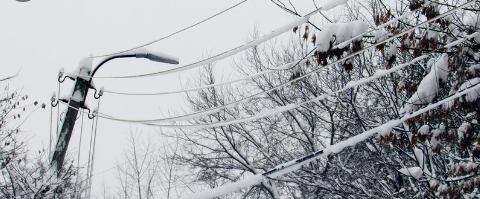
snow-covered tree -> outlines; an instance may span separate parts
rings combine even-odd
[[[74,188],[72,180],[77,171],[71,167],[60,173],[56,172],[54,168],[50,167],[47,155],[47,151],[39,151],[36,157],[29,159],[28,151],[24,142],[25,136],[20,128],[23,123],[31,113],[38,109],[47,107],[45,104],[40,105],[37,101],[31,103],[27,95],[22,95],[18,90],[14,91],[10,90],[8,83],[15,76],[0,79],[0,84],[5,89],[0,96],[0,188],[0,197],[5,198],[65,198],[74,196]]]
[[[404,0],[396,1],[362,0],[350,1],[334,13],[324,12],[325,19],[294,28],[292,38],[285,45],[277,44],[261,45],[248,50],[234,64],[241,74],[250,75],[290,63],[288,70],[279,70],[251,79],[245,84],[205,89],[187,97],[193,111],[199,111],[221,106],[290,81],[289,85],[252,99],[247,103],[195,120],[192,124],[208,124],[253,116],[268,110],[294,103],[304,102],[323,95],[335,92],[327,97],[285,112],[253,121],[203,129],[178,131],[173,135],[185,141],[185,154],[180,158],[181,162],[197,171],[196,180],[213,187],[236,181],[244,177],[264,172],[278,165],[322,149],[409,114],[480,83],[479,21],[480,5],[477,1],[454,0],[436,1]],[[411,119],[390,129],[384,129],[375,136],[337,153],[310,163],[295,171],[277,178],[269,178],[258,185],[233,194],[246,197],[267,198],[278,198],[283,195],[296,198],[414,198],[455,197],[468,198],[479,195],[480,181],[478,174],[480,150],[478,99],[480,90],[466,95]],[[198,85],[214,84],[216,80],[215,73],[210,66],[198,78]],[[305,15],[296,11],[295,4],[272,0],[277,6],[297,16]],[[377,77],[363,84],[360,80]]]

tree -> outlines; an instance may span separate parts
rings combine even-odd
[[[169,144],[165,141],[169,139],[164,138],[157,140],[149,135],[147,141],[143,141],[142,132],[135,133],[130,131],[130,143],[129,147],[124,153],[125,162],[121,163],[117,163],[116,167],[117,171],[117,178],[120,182],[119,192],[118,197],[123,198],[155,198],[159,197],[169,199],[174,198],[178,198],[182,195],[184,179],[177,173],[182,172],[180,168],[176,167],[176,163],[177,155],[180,151],[178,140]]]
[[[476,2],[449,15],[412,29],[417,24],[432,19],[449,10],[456,9],[468,1],[390,1],[366,0],[350,2],[343,8],[345,14],[331,17],[322,23],[306,24],[293,30],[294,35],[286,45],[272,43],[247,50],[234,64],[239,72],[246,76],[302,59],[307,61],[291,65],[291,69],[269,73],[252,79],[245,84],[205,89],[187,97],[193,111],[207,110],[241,99],[259,91],[266,91],[285,82],[294,81],[290,85],[271,91],[261,97],[252,98],[249,102],[194,120],[191,124],[209,124],[257,115],[264,111],[289,104],[303,102],[335,91],[377,74],[379,78],[283,113],[248,122],[195,130],[179,130],[171,135],[184,141],[187,153],[178,158],[181,164],[196,170],[196,180],[212,187],[237,181],[243,177],[264,172],[278,165],[319,150],[403,116],[479,83],[479,36],[466,37],[476,32],[480,26],[478,14],[480,5]],[[478,173],[478,158],[480,154],[478,116],[478,90],[410,120],[401,125],[379,132],[377,136],[333,155],[320,159],[284,176],[263,181],[260,185],[232,194],[258,198],[278,198],[282,195],[305,198],[396,198],[468,197],[477,195],[480,184]],[[216,83],[215,70],[209,65],[198,77],[197,86]],[[394,19],[400,19],[338,48],[332,48],[360,34],[365,27],[373,28]],[[300,16],[293,4],[275,0],[275,4],[290,13]],[[396,72],[380,76],[387,69],[402,67],[403,62],[409,65]],[[337,64],[330,64],[355,52],[359,53]],[[306,78],[300,77],[322,67],[326,68]],[[463,38],[468,38],[456,45],[443,46]],[[378,43],[377,47],[364,51],[361,49]],[[406,31],[411,31],[401,37],[395,36]],[[379,43],[390,37],[394,37],[391,41]],[[428,56],[418,61],[411,61],[422,56]]]
[[[155,150],[152,139],[148,139],[146,143],[139,142],[139,135],[131,132],[130,135],[130,150],[124,151],[124,156],[127,161],[123,164],[117,163],[118,179],[121,184],[121,198],[152,198],[155,192],[154,187],[156,176],[156,171],[157,163],[152,152]]]
[[[10,76],[0,80],[0,84],[4,84],[4,90],[0,98],[0,160],[1,164],[0,169],[1,174],[0,183],[0,195],[4,198],[64,198],[74,196],[72,179],[76,173],[76,169],[70,167],[59,174],[51,167],[47,159],[45,150],[39,152],[37,157],[31,159],[27,155],[27,150],[23,140],[24,135],[20,128],[31,113],[40,108],[45,108],[45,104],[40,105],[37,101],[30,103],[27,95],[23,95],[18,91],[11,91],[9,87],[8,82],[16,76]],[[26,111],[33,106],[35,110]]]

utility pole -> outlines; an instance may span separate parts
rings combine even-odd
[[[87,94],[90,87],[90,82],[82,77],[77,76],[75,82],[74,88],[68,101],[69,106],[65,115],[65,116],[54,151],[52,159],[52,166],[56,163],[56,170],[59,171],[62,169],[64,159],[72,133],[78,113],[79,108],[84,108],[84,105]],[[85,62],[87,61],[82,61],[78,69],[78,74],[84,74],[90,77],[91,69],[91,59],[89,68],[88,65],[81,65],[84,64],[89,64]]]
[[[107,57],[98,64],[92,72],[92,59],[88,58],[82,59],[77,69],[75,78],[70,77],[71,79],[75,79],[75,84],[69,99],[58,99],[68,103],[67,112],[66,112],[56,145],[54,149],[54,153],[52,157],[51,166],[55,166],[59,175],[60,173],[68,147],[69,142],[74,128],[79,109],[85,109],[85,103],[86,97],[90,88],[94,89],[91,83],[93,76],[102,65],[111,60],[118,58],[145,58],[152,61],[173,64],[177,64],[179,63],[177,58],[161,53],[149,51],[145,49],[138,49],[127,52]],[[59,82],[61,77],[59,74]]]

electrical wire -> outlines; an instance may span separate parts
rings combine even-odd
[[[95,131],[91,133],[94,133],[93,149],[92,150],[91,163],[90,170],[88,178],[89,182],[88,181],[89,186],[87,192],[88,190],[88,198],[90,198],[91,192],[92,181],[94,166],[94,160],[96,144],[96,140],[98,124],[98,118],[100,117],[96,117],[95,120]],[[97,109],[101,108],[100,107],[100,102],[101,98],[99,98],[98,101]]]
[[[82,137],[83,133],[84,119],[84,112],[81,112],[81,118],[82,116],[81,125],[81,129],[79,141],[78,150],[77,165],[77,169],[81,168],[80,167],[81,148]],[[80,197],[76,194],[78,194],[78,191],[76,190],[78,186],[80,175],[77,175],[74,190],[75,188],[74,194],[75,192],[75,197],[73,198],[77,198]]]
[[[244,0],[232,6],[213,15],[194,24],[182,29],[163,37],[152,41],[142,45],[132,48],[125,50],[119,52],[101,55],[97,55],[91,57],[93,58],[97,58],[111,56],[127,52],[133,50],[141,48],[163,40],[180,33],[194,27],[203,23],[232,9],[246,2],[248,0]]]
[[[50,157],[52,150],[52,145],[53,139],[52,141],[53,137],[52,139],[53,129],[53,106],[51,106],[51,110],[50,125],[50,130],[49,135],[50,133],[49,137],[50,135],[49,143],[49,147],[48,156]]]
[[[159,119],[141,120],[124,119],[109,117],[111,119],[122,121],[138,123],[161,122],[169,122],[174,121],[185,120],[217,112],[227,108],[236,106],[237,104],[249,101],[251,98],[259,96],[276,90],[308,77],[319,72],[327,69],[335,64],[340,63],[350,58],[360,54],[370,49],[392,40],[398,37],[400,37],[414,30],[418,27],[429,23],[452,13],[469,5],[476,0],[472,0],[453,9],[443,13],[435,17],[421,23],[395,35],[394,36],[378,42],[370,46],[337,60],[332,62],[325,66],[309,72],[297,78],[263,91],[233,102],[206,110],[196,112],[183,115]]]
[[[76,74],[68,73],[64,73],[74,77],[91,78],[134,78],[150,76],[173,73],[182,71],[197,67],[215,62],[215,61],[220,60],[252,47],[269,40],[302,24],[308,22],[310,16],[311,16],[324,8],[321,7],[282,27],[275,30],[270,33],[251,41],[244,44],[223,52],[214,56],[192,63],[179,67],[168,70],[150,73],[137,75],[125,76],[111,76],[107,77],[97,76],[93,77],[87,76],[83,76]]]
[[[56,135],[57,139],[59,135],[59,128],[60,112],[60,108],[61,107],[57,106],[57,129]],[[58,86],[57,98],[55,99],[60,99],[61,84],[59,81]]]
[[[86,188],[86,197],[89,198],[90,191],[91,187],[89,183],[89,178],[91,171],[91,162],[92,152],[92,148],[94,137],[93,138],[94,132],[94,127],[95,121],[93,121],[92,124],[90,139],[89,149],[89,153],[87,163],[87,171]],[[75,108],[66,103],[62,101],[58,101],[65,104],[71,108],[73,108],[79,111],[85,112],[85,111],[79,108]]]
[[[291,69],[291,67],[285,68],[286,64],[278,67],[276,67],[281,69],[269,69],[256,74],[251,75],[246,77],[221,83],[214,84],[202,86],[194,88],[187,89],[174,91],[161,92],[149,93],[131,93],[115,91],[111,91],[105,90],[105,93],[108,93],[122,95],[138,95],[142,96],[157,95],[175,94],[177,93],[190,92],[222,85],[229,84],[257,77],[261,75],[266,74],[272,72],[276,70],[284,70]],[[403,16],[411,15],[411,14],[420,10],[422,8],[417,8],[416,10],[412,11],[401,16],[379,25],[373,29],[369,31],[363,33],[346,41],[339,44],[331,48],[334,49],[340,46],[345,46],[347,42],[348,44],[364,35],[371,33],[374,31],[382,28],[399,20],[403,19]],[[293,62],[300,61],[306,59],[306,57],[301,59]],[[292,64],[294,63],[292,62],[287,64]]]
[[[138,95],[140,96],[159,95],[175,94],[180,93],[189,92],[210,88],[225,85],[254,78],[263,75],[278,71],[291,69],[290,65],[291,66],[295,66],[304,63],[305,59],[309,57],[304,57],[304,58],[282,65],[272,69],[268,69],[264,71],[244,77],[232,80],[225,82],[218,83],[201,86],[193,88],[186,89],[173,91],[169,91],[152,93],[131,93],[114,91],[104,90],[105,93],[115,94],[122,95]]]
[[[358,80],[353,82],[349,82],[344,88],[324,94],[320,96],[310,100],[296,104],[292,104],[274,109],[269,111],[265,113],[260,113],[251,117],[247,118],[243,118],[235,120],[220,122],[210,124],[200,125],[164,125],[149,123],[141,123],[149,126],[154,126],[170,128],[208,128],[233,124],[251,121],[272,115],[295,109],[309,103],[315,102],[324,99],[329,96],[342,92],[348,89],[362,85],[385,76],[402,69],[419,61],[428,58],[430,54],[436,53],[433,51],[429,53],[416,58],[406,63],[398,65],[387,70],[379,70],[372,76]],[[122,120],[116,118],[97,115],[101,117],[113,120],[122,121]],[[449,43],[444,46],[451,46]],[[454,41],[450,43],[459,43]],[[468,35],[467,38],[471,37],[471,35]],[[131,120],[126,122],[132,122]],[[84,111],[79,109],[78,109],[80,111]],[[437,94],[438,92],[433,93]],[[426,98],[430,96],[426,96]]]

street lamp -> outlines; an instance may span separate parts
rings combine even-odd
[[[69,77],[75,80],[75,84],[69,99],[63,101],[68,101],[67,111],[58,137],[57,143],[54,149],[54,153],[52,157],[51,165],[56,166],[56,170],[60,173],[68,146],[72,133],[78,113],[78,109],[82,108],[86,108],[85,103],[86,97],[90,88],[95,89],[91,84],[92,78],[99,68],[107,62],[117,58],[145,58],[152,61],[173,64],[177,64],[179,63],[177,58],[162,53],[149,51],[145,49],[137,49],[124,53],[118,54],[108,57],[103,60],[95,67],[93,71],[91,69],[91,58],[86,58],[81,61],[75,78]],[[61,77],[61,72],[59,75],[59,82]]]

